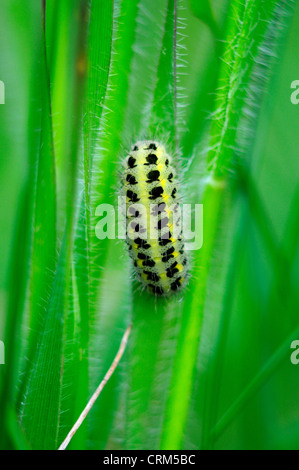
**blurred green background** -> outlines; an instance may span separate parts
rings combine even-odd
[[[299,108],[291,103],[291,82],[299,79],[298,60],[299,4],[288,0],[80,0],[40,1],[2,0],[0,8],[0,79],[5,85],[5,104],[0,105],[1,202],[0,338],[5,343],[5,365],[0,365],[0,447],[6,449],[57,449],[111,364],[126,326],[132,321],[132,330],[125,355],[88,417],[68,447],[78,449],[299,449],[298,403],[299,367],[290,363],[291,342],[299,338],[298,306],[299,148]],[[119,165],[133,141],[147,137],[163,140],[179,164],[184,202],[204,204],[204,248],[191,254],[190,283],[184,291],[170,299],[156,299],[138,289],[124,245],[120,240],[98,240],[95,236],[95,209],[99,203],[115,203],[119,190]]]

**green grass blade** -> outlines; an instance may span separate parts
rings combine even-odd
[[[85,21],[75,27],[75,35],[74,40],[77,45],[74,56],[74,62],[76,72],[74,80],[74,96],[69,108],[74,112],[72,123],[69,127],[70,133],[66,135],[66,143],[67,153],[71,167],[67,189],[70,203],[67,209],[65,233],[54,278],[53,287],[46,307],[44,319],[36,330],[34,339],[35,353],[32,367],[28,373],[21,409],[21,422],[31,445],[35,448],[57,448],[62,388],[62,374],[64,343],[64,320],[67,309],[68,295],[70,283],[70,268],[71,254],[74,232],[76,185],[77,164],[78,156],[78,130],[81,123],[81,102],[84,80],[84,69],[80,66],[84,61],[85,48],[86,10],[86,3],[78,1],[74,5],[77,15],[81,14]],[[50,116],[49,109],[43,109],[44,117]]]
[[[170,381],[170,372],[172,367],[176,341],[177,324],[180,318],[180,310],[177,306],[177,299],[169,302],[151,297],[149,294],[139,292],[137,284],[134,285],[132,322],[133,326],[129,350],[131,361],[130,367],[129,392],[127,404],[127,413],[128,419],[126,448],[141,449],[158,449],[159,445]],[[177,56],[177,24],[178,6],[176,1],[169,0],[165,6],[159,5],[159,10],[152,4],[147,16],[139,20],[141,27],[146,20],[152,21],[155,12],[155,23],[159,22],[159,27],[163,34],[158,39],[153,37],[152,58],[147,60],[146,69],[145,64],[146,58],[135,57],[136,76],[140,75],[139,70],[143,69],[147,70],[147,77],[151,71],[148,64],[157,64],[157,75],[155,80],[147,78],[141,83],[148,83],[147,90],[151,89],[151,94],[141,97],[141,91],[138,86],[135,105],[142,103],[141,99],[148,98],[148,103],[131,111],[135,123],[143,123],[140,129],[145,128],[149,121],[148,137],[160,139],[164,142],[169,140],[169,150],[172,154],[176,149],[178,136],[177,131],[177,78],[176,74]],[[140,115],[147,109],[151,109],[150,117]],[[146,312],[144,308],[145,297],[148,307]],[[147,31],[152,30],[151,23],[149,21]],[[139,13],[147,12],[144,7]]]

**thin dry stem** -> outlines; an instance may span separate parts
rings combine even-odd
[[[93,406],[103,389],[115,370],[122,357],[126,347],[131,328],[131,325],[129,325],[124,334],[121,341],[119,349],[111,365],[104,378],[90,399],[76,422],[60,446],[58,450],[65,450],[71,440],[81,425]]]

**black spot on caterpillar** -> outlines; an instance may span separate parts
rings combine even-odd
[[[128,201],[135,203],[139,201],[139,199],[137,193],[134,192],[130,190],[128,190],[126,194],[128,199],[130,200]]]
[[[161,196],[164,191],[162,187],[158,186],[159,187],[155,187],[149,191],[149,199],[154,200],[155,200],[161,197]]]
[[[127,182],[132,185],[138,184],[137,183],[137,182],[134,176],[129,174],[128,173],[126,180],[127,178]]]
[[[161,143],[154,141],[140,141],[133,145],[131,151],[125,160],[122,180],[124,193],[126,197],[127,213],[127,243],[129,247],[129,253],[134,262],[138,277],[151,293],[160,296],[168,295],[182,288],[185,284],[188,263],[184,248],[180,224],[180,218],[177,214],[179,208],[176,172],[170,157]],[[134,206],[135,202],[142,206],[143,210]],[[150,222],[153,216],[155,223]]]
[[[147,166],[152,165],[156,165],[157,163],[158,158],[154,153],[153,155],[152,153],[147,156],[146,157],[146,162],[144,163],[143,164]]]
[[[134,157],[130,156],[128,160],[128,165],[130,168],[134,168],[138,165],[135,165],[136,161],[136,159]]]
[[[151,171],[147,174],[147,178],[148,178],[146,182],[149,183],[151,183],[155,181],[159,181],[160,172],[157,170],[153,170]]]

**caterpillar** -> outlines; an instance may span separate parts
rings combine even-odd
[[[181,227],[180,206],[178,200],[177,181],[175,169],[172,163],[172,158],[168,154],[163,144],[156,141],[146,140],[136,142],[124,161],[122,176],[123,190],[126,201],[126,242],[139,279],[149,292],[158,296],[167,296],[179,290],[185,285],[187,273],[187,259],[184,249],[184,244]]]

